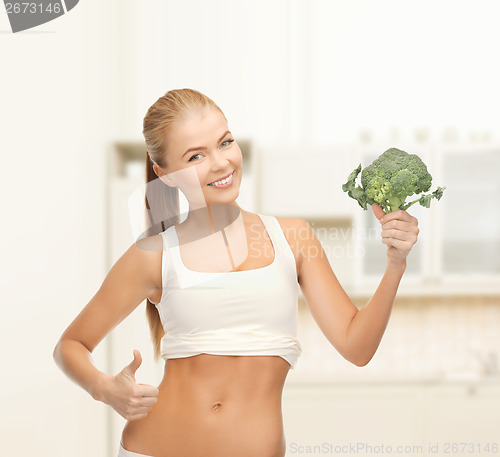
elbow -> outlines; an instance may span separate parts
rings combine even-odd
[[[353,363],[358,367],[363,367],[367,365],[371,359],[367,359],[369,360],[362,360],[354,362]]]
[[[368,357],[361,358],[363,357],[359,357],[352,361],[352,363],[358,367],[363,367],[367,365],[371,360],[373,356],[368,356]]]
[[[53,358],[57,365],[60,365],[62,361],[63,354],[64,348],[64,339],[60,338],[58,342],[56,344],[53,350]]]
[[[358,367],[362,367],[366,366],[370,362],[373,357],[374,353],[366,352],[368,351],[363,351],[359,348],[355,348],[352,347],[348,350],[344,350],[342,353],[343,357],[354,365]]]
[[[348,354],[343,354],[344,358],[348,361],[354,365],[358,367],[363,367],[367,365],[371,360],[373,356],[364,356],[364,357],[357,355],[352,354],[346,355]]]
[[[58,341],[54,348],[53,353],[53,358],[56,363],[58,362],[60,351],[60,342],[62,341]]]

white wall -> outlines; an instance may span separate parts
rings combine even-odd
[[[104,237],[105,223],[104,200],[106,144],[116,136],[116,66],[112,63],[116,56],[117,2],[84,0],[63,17],[28,31],[12,34],[6,13],[0,10],[1,85],[1,189],[2,201],[1,272],[2,316],[0,326],[2,346],[0,438],[2,455],[77,456],[106,456],[106,407],[96,402],[83,390],[64,376],[53,361],[52,351],[60,335],[96,291],[106,272],[104,262]],[[102,370],[106,367],[104,347],[96,350],[94,360]]]
[[[110,411],[64,377],[52,360],[52,350],[61,333],[97,290],[107,271],[105,260],[105,163],[111,140],[140,139],[143,116],[150,105],[170,88],[194,87],[214,99],[225,112],[234,134],[264,144],[356,141],[360,130],[367,127],[384,140],[395,125],[403,135],[411,136],[415,127],[428,126],[433,135],[441,135],[443,127],[455,126],[461,136],[489,129],[498,137],[500,68],[496,58],[500,32],[496,24],[499,10],[496,1],[457,2],[343,1],[203,1],[181,2],[172,0],[131,2],[84,0],[61,19],[12,35],[6,15],[0,10],[1,85],[1,184],[2,205],[1,270],[2,316],[0,322],[3,362],[0,393],[3,413],[0,420],[2,454],[12,455],[112,457],[106,434]],[[95,363],[104,371],[107,365],[105,343],[95,350]]]

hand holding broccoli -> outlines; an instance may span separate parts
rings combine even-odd
[[[379,204],[375,203],[371,206],[375,216],[382,225],[382,242],[388,246],[387,255],[389,264],[395,266],[406,265],[406,258],[414,244],[417,242],[417,238],[419,231],[417,218],[412,216],[404,210],[397,210],[385,214]]]
[[[406,197],[428,191],[431,187],[432,177],[421,159],[416,154],[409,154],[396,148],[390,148],[378,157],[373,163],[362,170],[360,165],[350,174],[346,183],[342,185],[342,190],[348,193],[350,197],[356,200],[363,209],[367,211],[367,205],[377,203],[385,213],[393,212],[399,209],[406,210],[412,205],[418,202],[423,206],[429,208],[431,199],[435,197],[438,201],[442,197],[445,187],[438,187],[432,194],[423,195],[418,199],[405,204]],[[361,170],[361,187],[355,185],[355,180]]]
[[[342,185],[342,190],[348,193],[349,197],[355,199],[363,209],[367,211],[367,204],[371,205],[376,217],[382,225],[382,242],[388,246],[387,256],[390,265],[406,265],[406,257],[417,240],[417,236],[419,232],[417,219],[406,212],[409,207],[418,202],[423,206],[429,208],[431,199],[435,197],[438,201],[442,197],[445,187],[438,187],[434,192],[421,196],[412,202],[406,203],[406,197],[428,191],[431,187],[432,177],[421,159],[416,154],[410,154],[396,148],[389,148],[368,166],[361,170],[361,164],[350,174],[346,183]],[[355,181],[361,171],[361,186],[356,186]]]

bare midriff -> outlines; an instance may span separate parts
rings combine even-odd
[[[284,457],[286,448],[282,415],[282,393],[285,380],[290,367],[289,363],[280,356],[225,356],[206,354],[200,354],[192,357],[168,359],[165,364],[164,375],[159,387],[158,400],[145,418],[127,422],[122,433],[123,447],[127,450],[156,457]]]

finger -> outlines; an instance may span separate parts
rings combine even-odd
[[[416,217],[412,216],[407,212],[403,210],[398,210],[391,212],[383,216],[383,221],[380,222],[385,223],[392,220],[400,220],[408,222],[418,222]]]
[[[403,252],[409,252],[413,244],[409,242],[400,240],[399,239],[389,238],[385,238],[381,241],[386,245],[391,246]]]
[[[411,222],[406,222],[399,220],[391,220],[391,221],[383,223],[381,227],[382,227],[383,230],[388,229],[393,229],[402,230],[402,231],[418,233],[419,230],[417,225],[415,223]]]
[[[375,202],[372,206],[372,209],[375,216],[379,221],[385,214],[382,208],[376,203]]]
[[[155,404],[158,399],[158,397],[150,396],[134,396],[129,399],[129,404],[134,407],[138,407],[148,405]]]
[[[144,397],[154,397],[159,395],[159,389],[156,387],[150,385],[144,384],[137,384],[136,387],[136,391],[135,389],[136,395],[138,395]]]
[[[135,406],[133,409],[129,410],[129,414],[145,414],[149,413],[152,409],[154,405],[141,405],[139,406]]]
[[[381,237],[384,238],[391,238],[398,239],[406,241],[414,241],[416,240],[416,236],[415,232],[406,231],[391,229],[384,229],[381,233]]]
[[[135,378],[135,373],[139,367],[142,363],[142,357],[139,351],[134,349],[133,354],[134,358],[130,364],[126,366],[124,370],[126,374]]]
[[[141,405],[146,407],[150,408],[156,404],[158,400],[158,398],[156,397],[144,397],[142,403],[141,401]]]
[[[134,414],[148,414],[151,410],[153,407],[153,405],[148,405],[150,406],[142,406],[138,408],[137,407],[133,413]]]
[[[136,413],[128,416],[128,421],[133,421],[145,418],[146,416],[147,418],[147,412],[138,414]]]

